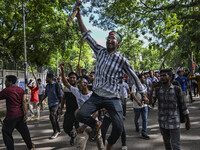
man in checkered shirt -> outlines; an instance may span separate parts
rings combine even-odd
[[[169,69],[164,69],[160,71],[160,79],[161,85],[157,85],[156,87],[156,82],[153,83],[152,90],[150,94],[150,104],[152,101],[152,96],[158,99],[158,120],[160,128],[161,134],[162,134],[166,150],[172,150],[170,149],[176,150],[180,150],[180,114],[179,109],[181,109],[180,111],[184,114],[185,118],[185,126],[188,131],[190,129],[190,125],[189,112],[183,97],[183,93],[180,87],[176,87],[172,84],[173,72]]]
[[[112,130],[111,134],[108,139],[107,150],[112,149],[112,144],[113,146],[121,135],[123,127],[123,118],[121,101],[119,98],[119,80],[125,72],[129,77],[130,79],[134,80],[139,92],[142,96],[145,103],[148,103],[148,100],[144,93],[144,90],[139,79],[138,78],[134,70],[131,66],[126,58],[122,57],[117,49],[119,48],[122,38],[120,34],[114,31],[110,32],[107,38],[107,43],[106,41],[107,49],[97,44],[95,40],[91,37],[89,32],[86,28],[82,20],[80,8],[78,8],[79,11],[76,17],[78,21],[82,36],[85,40],[90,46],[93,50],[96,56],[97,61],[95,71],[95,79],[93,85],[93,89],[94,93],[93,94],[88,101],[86,101],[80,109],[76,116],[79,121],[84,123],[92,127],[93,131],[90,137],[94,140],[101,126],[101,122],[97,121],[90,116],[97,110],[103,108],[107,109],[112,121]]]

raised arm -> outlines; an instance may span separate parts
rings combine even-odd
[[[36,82],[36,86],[39,87],[39,84],[33,71],[32,65],[30,63],[31,70],[34,78]]]
[[[74,72],[74,68],[73,70],[72,66],[70,62],[68,62],[68,66],[69,66],[71,72]]]
[[[79,26],[81,33],[83,33],[87,31],[87,29],[84,24],[82,18],[81,14],[81,10],[79,6],[78,9],[77,7],[78,11],[77,15],[76,15]],[[76,9],[76,8],[75,7],[75,9]]]
[[[70,89],[71,85],[68,81],[65,75],[64,69],[65,63],[64,62],[60,64],[61,71],[62,81],[65,86],[69,89]]]

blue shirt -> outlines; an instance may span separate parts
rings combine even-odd
[[[175,80],[176,80],[180,83],[182,90],[182,91],[186,91],[187,89],[186,82],[188,82],[186,77],[184,76],[180,77],[182,78],[177,77]]]
[[[48,84],[46,87],[44,98],[44,100],[47,96],[48,98],[48,106],[50,107],[56,105],[60,103],[60,98],[62,95],[62,91],[60,86],[58,83],[58,88],[56,93],[56,82],[53,81],[52,84]]]

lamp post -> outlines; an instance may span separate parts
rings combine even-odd
[[[27,97],[28,91],[27,86],[26,85],[28,81],[27,79],[28,77],[28,72],[27,68],[28,68],[27,64],[27,60],[26,45],[26,39],[25,24],[25,13],[24,4],[24,0],[22,0],[22,4],[23,18],[23,31],[24,45],[24,79],[26,95],[26,99],[28,102],[28,95]]]

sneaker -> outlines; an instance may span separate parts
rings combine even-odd
[[[127,150],[128,149],[127,146],[122,146],[122,150]]]
[[[62,132],[56,132],[54,133],[53,133],[51,137],[50,138],[50,139],[54,139],[58,137],[57,136]]]
[[[74,146],[74,142],[75,138],[73,137],[71,137],[70,141],[70,145],[73,146]]]
[[[97,121],[96,126],[97,127],[94,127],[90,134],[90,139],[94,141],[94,139],[95,141],[98,135],[98,133],[101,127],[102,123],[101,121]]]
[[[142,134],[142,138],[148,140],[151,138],[146,134]]]

